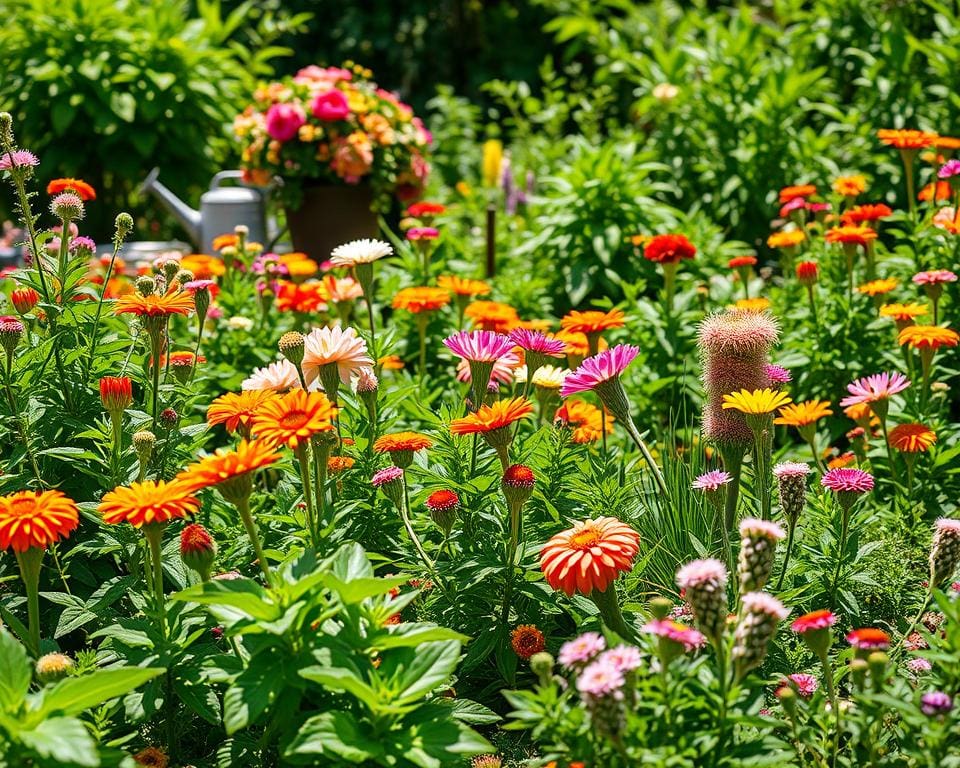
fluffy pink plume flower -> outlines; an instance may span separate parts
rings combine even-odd
[[[539,331],[522,328],[510,332],[509,337],[513,344],[520,347],[526,351],[534,352],[553,357],[561,357],[565,355],[566,344],[562,341],[551,338]]]
[[[789,383],[793,380],[789,370],[781,366],[772,364],[767,364],[764,369],[767,376],[772,384],[784,384]]]
[[[847,388],[850,395],[839,402],[843,408],[853,405],[862,404],[869,404],[881,400],[885,400],[905,390],[911,383],[904,375],[898,372],[890,373],[885,372],[865,377],[850,383]]]
[[[579,393],[593,390],[597,385],[609,380],[619,377],[639,353],[639,348],[631,345],[617,345],[584,360],[578,368],[571,374],[567,376],[561,388],[561,397],[567,397]]]
[[[676,574],[676,584],[683,589],[696,588],[705,584],[715,584],[723,587],[727,582],[727,570],[723,563],[718,560],[710,558],[691,561],[679,569]]]
[[[774,541],[782,540],[785,536],[785,532],[777,523],[754,518],[744,518],[739,525],[739,532],[741,537],[765,538]]]
[[[694,480],[691,487],[695,490],[712,491],[716,491],[731,482],[732,477],[729,473],[722,470],[714,470],[709,472],[702,474]]]
[[[505,335],[485,330],[475,330],[473,331],[461,331],[445,339],[443,343],[453,354],[462,359],[475,362],[495,362],[512,350],[516,346],[515,342]]]
[[[606,649],[606,642],[603,636],[594,632],[587,632],[574,639],[563,644],[560,649],[558,656],[559,663],[566,668],[573,668],[585,664]]]
[[[811,467],[805,463],[788,461],[780,463],[774,466],[773,473],[778,480],[786,477],[791,477],[804,478],[812,472]]]
[[[744,610],[749,613],[766,615],[780,622],[789,615],[789,610],[776,598],[765,592],[749,592],[742,595],[741,600]]]
[[[821,479],[821,484],[828,489],[838,493],[866,493],[874,488],[874,480],[873,476],[862,470],[854,468],[838,468],[827,471]]]
[[[11,153],[7,152],[0,155],[0,170],[10,170],[16,167],[34,167],[39,165],[39,160],[36,155],[26,150],[18,150]]]

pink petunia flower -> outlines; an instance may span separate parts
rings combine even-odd
[[[597,385],[609,380],[619,377],[639,353],[639,347],[621,344],[606,350],[592,357],[586,358],[576,370],[566,378],[561,389],[561,397],[565,397],[583,392],[593,390]]]

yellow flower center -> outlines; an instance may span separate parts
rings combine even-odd
[[[294,410],[284,415],[280,421],[281,426],[288,429],[297,429],[301,427],[306,423],[307,415],[305,412],[298,410]]]
[[[595,529],[589,528],[581,531],[575,534],[571,537],[570,544],[574,549],[581,550],[589,549],[597,545],[600,540],[600,535]]]

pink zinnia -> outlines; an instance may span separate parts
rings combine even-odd
[[[622,673],[630,672],[637,669],[641,666],[642,660],[641,653],[636,647],[624,645],[619,645],[602,653],[597,659],[597,663],[604,664],[609,664]]]
[[[406,238],[411,241],[434,240],[439,237],[439,230],[432,227],[413,227],[406,231]]]
[[[849,644],[858,651],[884,651],[890,648],[890,637],[885,631],[875,628],[862,628],[853,630],[847,634],[846,639]]]
[[[701,648],[706,644],[706,637],[695,629],[676,621],[668,620],[653,620],[644,625],[641,629],[645,633],[668,639],[684,646],[684,649],[688,652]]]
[[[790,383],[792,379],[790,372],[787,369],[777,365],[767,364],[764,369],[771,383],[776,384],[783,384]]]
[[[561,388],[561,397],[565,397],[583,392],[593,390],[597,385],[620,376],[627,367],[639,353],[639,348],[631,345],[617,345],[592,357],[586,358],[574,372],[567,376]]]
[[[837,493],[866,493],[874,488],[874,480],[873,476],[862,470],[854,468],[839,468],[830,470],[823,475],[821,482],[823,486]]]
[[[551,338],[539,331],[522,328],[510,332],[509,337],[513,344],[520,347],[526,351],[534,352],[553,357],[561,357],[565,354],[566,344],[562,341]]]
[[[813,631],[827,629],[836,623],[837,617],[829,610],[823,609],[802,615],[791,623],[791,630],[798,634],[802,634]]]
[[[39,165],[39,160],[35,154],[25,150],[18,150],[11,153],[5,153],[0,156],[0,170],[10,170],[15,167],[33,167]]]
[[[818,690],[819,684],[815,676],[805,673],[796,673],[788,675],[787,680],[802,698],[809,698]]]
[[[727,570],[723,563],[713,558],[690,561],[676,572],[676,584],[683,589],[695,588],[704,584],[713,584],[721,586],[725,585],[727,581]]]
[[[792,211],[804,208],[805,206],[805,200],[801,197],[797,197],[788,201],[781,206],[779,213],[780,217],[787,217]]]
[[[370,481],[373,487],[378,488],[387,483],[395,481],[399,479],[403,476],[403,470],[395,466],[390,466],[375,473]]]
[[[515,369],[519,366],[519,357],[511,351],[505,353],[493,363],[488,383],[508,384],[513,381]],[[466,383],[472,383],[472,375],[468,359],[461,359],[457,366],[457,380]]]
[[[695,479],[692,485],[692,489],[696,490],[711,491],[717,491],[732,480],[732,476],[727,472],[720,470],[715,470],[702,474]]]
[[[863,404],[868,404],[887,399],[909,387],[911,382],[902,374],[898,372],[890,373],[886,372],[865,377],[850,383],[847,388],[851,395],[840,401],[840,406],[845,408],[852,405]]]
[[[622,688],[625,683],[624,674],[612,664],[596,661],[587,666],[579,675],[576,682],[577,689],[581,694],[592,697],[603,697],[611,694],[616,700],[622,697]]]
[[[912,280],[915,284],[922,285],[935,285],[945,283],[955,282],[958,278],[956,274],[948,270],[933,270],[921,272],[913,276]]]
[[[484,330],[476,330],[474,331],[461,331],[447,338],[442,343],[457,356],[467,361],[478,362],[495,362],[513,349],[515,345],[514,341],[502,334]]]
[[[938,171],[937,177],[944,180],[951,179],[956,176],[960,176],[960,160],[955,158],[947,161]]]
[[[559,663],[566,668],[572,668],[586,663],[606,649],[606,642],[603,636],[594,632],[587,632],[574,639],[563,644],[560,649],[558,656]]]

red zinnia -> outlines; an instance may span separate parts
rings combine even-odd
[[[816,283],[818,278],[818,266],[816,262],[810,261],[806,261],[798,263],[795,270],[798,279],[802,284],[807,285]]]
[[[546,647],[544,635],[535,625],[520,625],[511,632],[511,645],[516,654],[523,659],[529,659],[535,654],[543,651]]]
[[[656,263],[678,263],[683,259],[693,259],[696,253],[696,248],[684,234],[665,234],[652,237],[644,247],[644,258]]]
[[[132,381],[127,377],[102,377],[99,382],[100,397],[105,410],[112,415],[121,413],[132,404]]]
[[[834,625],[836,621],[836,617],[830,610],[822,609],[805,614],[796,619],[791,625],[791,630],[799,634],[803,634],[810,631],[825,629]]]
[[[846,639],[849,644],[857,650],[870,651],[883,651],[888,649],[890,645],[890,637],[887,632],[876,628],[863,628],[854,630],[847,634]]]
[[[50,181],[46,189],[47,194],[54,195],[69,191],[74,192],[84,201],[96,200],[96,193],[94,189],[91,185],[80,179],[66,178],[60,178]]]
[[[757,258],[751,255],[742,256],[733,258],[728,261],[728,268],[735,269],[746,267],[751,267],[757,265]]]

